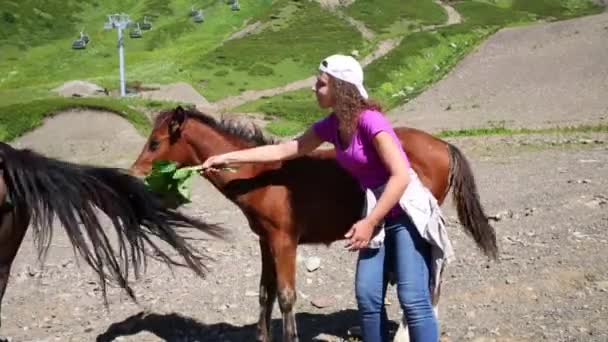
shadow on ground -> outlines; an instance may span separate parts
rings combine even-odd
[[[252,324],[243,326],[237,326],[226,323],[219,323],[207,325],[189,317],[185,317],[175,313],[167,314],[158,314],[141,312],[120,322],[114,323],[102,334],[97,337],[97,342],[110,342],[121,336],[134,335],[144,331],[154,334],[165,341],[173,342],[200,341],[250,341],[255,339],[256,325]],[[300,313],[296,314],[297,325],[301,341],[310,341],[320,334],[327,334],[344,339],[348,339],[348,329],[358,324],[356,310],[345,310],[329,314],[322,314]],[[280,340],[282,328],[280,319],[274,319],[272,323],[274,340]],[[396,330],[397,324],[391,322],[391,331]]]

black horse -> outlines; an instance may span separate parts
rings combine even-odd
[[[43,260],[49,247],[53,231],[53,223],[56,219],[64,228],[74,249],[98,274],[104,299],[104,305],[108,306],[106,288],[107,282],[114,281],[137,303],[136,297],[129,284],[129,270],[131,266],[136,277],[140,275],[140,270],[146,266],[147,257],[161,260],[167,264],[186,267],[203,277],[207,270],[203,262],[210,258],[195,250],[184,236],[179,233],[180,228],[203,232],[217,238],[222,238],[223,230],[220,226],[206,223],[164,206],[162,200],[149,190],[141,180],[132,176],[124,169],[78,164],[50,158],[27,149],[19,150],[0,142],[0,310],[12,263],[28,229],[31,225],[40,259]],[[102,213],[106,215],[117,238],[117,246],[111,245],[107,229],[99,220]],[[168,256],[155,241],[162,240],[177,252],[184,261],[179,262]]]

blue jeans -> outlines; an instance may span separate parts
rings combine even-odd
[[[358,303],[363,342],[388,342],[387,316],[384,304],[384,299],[388,283],[387,272],[394,271],[397,282],[398,298],[406,318],[411,341],[420,342],[437,342],[439,333],[438,324],[432,306],[429,286],[431,269],[431,246],[421,237],[413,223],[405,213],[394,218],[387,219],[385,227],[386,234],[383,246],[377,249],[361,249],[357,263],[356,282],[356,297]]]

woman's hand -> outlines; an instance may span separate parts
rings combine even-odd
[[[352,251],[358,250],[367,247],[373,233],[375,226],[369,219],[365,218],[355,223],[349,231],[344,235],[349,240],[345,247]]]
[[[218,166],[222,166],[228,163],[227,162],[226,154],[221,154],[219,155],[212,156],[208,158],[207,158],[203,164],[202,163],[202,168],[201,173],[212,172],[216,173],[219,172],[219,168],[215,167]]]

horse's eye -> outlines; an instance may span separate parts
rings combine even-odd
[[[157,150],[160,144],[158,140],[151,140],[149,143],[149,149],[150,151],[154,151]]]

